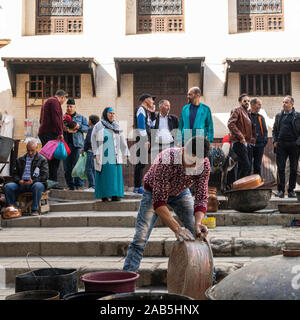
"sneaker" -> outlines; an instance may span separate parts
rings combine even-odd
[[[143,194],[144,193],[144,189],[141,187],[137,188],[134,188],[133,191],[134,193]]]
[[[31,213],[31,216],[39,216],[39,211],[35,210],[34,209]]]
[[[297,197],[295,192],[293,191],[289,192],[288,193],[288,198],[296,198]]]
[[[91,187],[89,188],[87,188],[82,191],[89,192],[95,192],[95,188]]]
[[[279,191],[275,196],[280,198],[284,198],[284,192],[283,191]]]

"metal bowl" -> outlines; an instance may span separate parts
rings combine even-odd
[[[228,203],[229,207],[237,211],[251,213],[266,208],[272,195],[272,189],[266,188],[257,188],[259,189],[239,190],[235,190],[229,191],[223,194],[228,198]]]

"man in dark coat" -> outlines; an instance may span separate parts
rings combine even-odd
[[[257,174],[261,175],[261,168],[262,160],[264,152],[264,149],[267,144],[268,140],[268,133],[264,117],[259,113],[262,105],[262,100],[255,98],[250,101],[251,107],[250,114],[250,118],[252,122],[255,126],[257,135],[255,145],[251,145],[250,158],[250,164],[252,170],[252,161],[253,163],[253,174]]]
[[[8,206],[15,206],[16,196],[19,193],[32,192],[32,215],[38,215],[39,206],[42,193],[46,190],[47,186],[46,182],[48,178],[48,164],[47,160],[41,155],[37,152],[37,143],[34,141],[29,141],[27,144],[27,153],[23,156],[17,159],[16,164],[13,171],[13,176],[14,182],[9,183],[4,186],[4,189],[6,197],[6,201]]]
[[[166,149],[174,146],[174,141],[176,137],[178,126],[179,128],[179,120],[177,116],[169,113],[171,108],[169,100],[161,100],[158,104],[159,108],[159,112],[156,117],[154,129],[152,129],[151,136],[152,134],[151,142],[152,140],[151,147],[151,164],[153,161],[157,155],[157,154]]]
[[[40,117],[40,126],[38,135],[43,147],[49,140],[63,139],[63,114],[61,105],[65,103],[67,97],[67,93],[62,90],[58,90],[54,97],[47,99],[42,107]],[[57,176],[58,167],[59,169],[60,160],[54,158],[48,162],[49,166],[49,177],[52,185],[56,184],[58,179]]]
[[[285,187],[285,170],[287,157],[289,158],[290,166],[290,171],[288,193],[288,198],[295,198],[296,196],[294,190],[296,185],[298,162],[300,140],[299,142],[300,132],[300,114],[294,110],[294,98],[291,96],[286,96],[283,101],[283,110],[276,115],[272,133],[274,151],[276,154],[276,161],[278,172],[278,192],[277,196],[284,199]]]

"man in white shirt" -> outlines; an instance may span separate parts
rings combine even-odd
[[[158,105],[159,107],[159,113],[156,118],[154,130],[152,130],[151,137],[152,144],[151,145],[151,162],[153,163],[154,159],[156,158],[157,154],[166,149],[174,146],[174,137],[177,133],[175,132],[179,125],[179,121],[176,115],[170,114],[170,102],[167,100],[161,100]]]

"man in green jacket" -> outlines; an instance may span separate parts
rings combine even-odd
[[[206,105],[200,102],[201,90],[197,87],[192,87],[188,92],[188,104],[184,106],[181,113],[180,120],[177,137],[177,144],[182,144],[193,136],[202,135],[208,139],[211,144],[214,138],[214,132],[212,116],[210,108]]]

